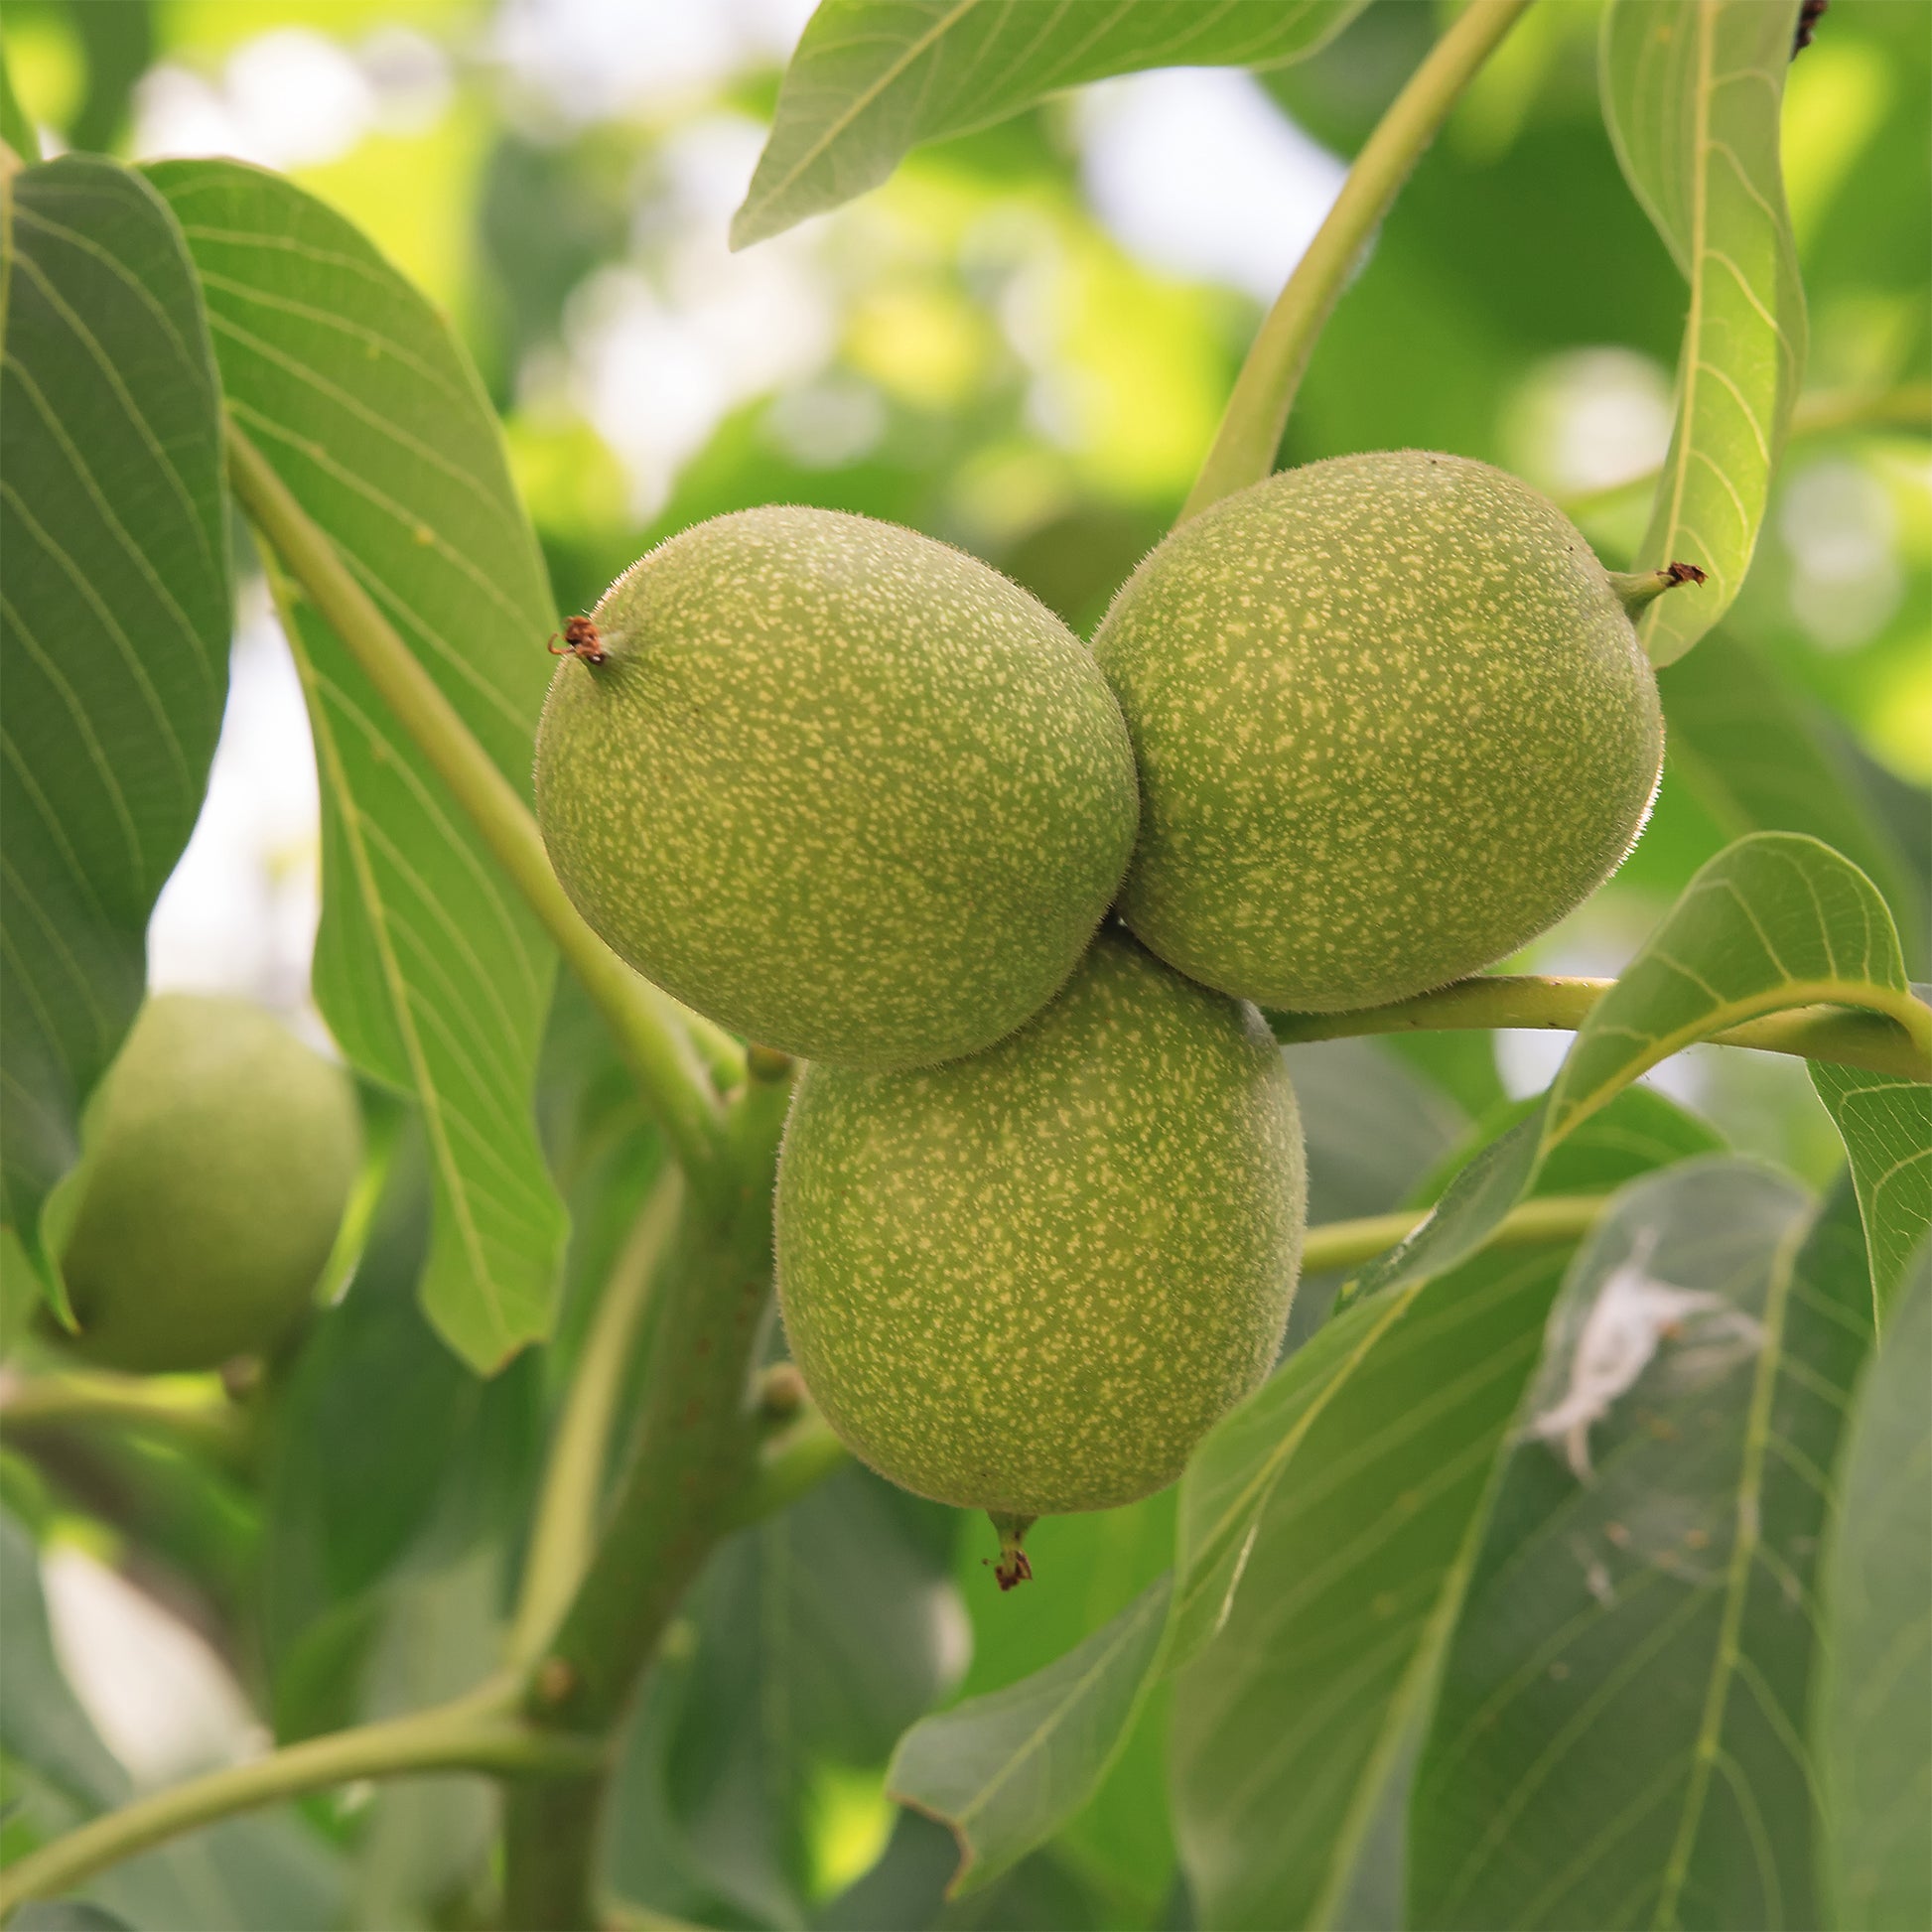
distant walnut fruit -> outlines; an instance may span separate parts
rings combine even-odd
[[[307,1304],[330,1254],[360,1158],[360,1121],[348,1074],[299,1041],[270,1014],[239,1000],[168,995],[148,1001],[95,1098],[77,1208],[63,1248],[63,1273],[81,1329],[71,1346],[102,1366],[143,1373],[203,1370],[272,1345]]]
[[[1612,580],[1573,525],[1544,496],[1500,470],[1449,456],[1401,451],[1342,458],[1280,474],[1184,523],[1150,555],[1118,595],[1095,639],[1096,656],[1123,703],[1139,766],[1144,820],[1120,905],[1129,926],[1163,959],[1199,981],[1275,1009],[1332,1011],[1403,999],[1478,970],[1522,946],[1581,902],[1618,866],[1639,833],[1660,775],[1664,734],[1655,680],[1628,616],[1638,601],[1702,574],[1681,565],[1642,579]]]

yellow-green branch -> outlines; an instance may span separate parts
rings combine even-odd
[[[96,1872],[171,1838],[247,1810],[349,1781],[459,1769],[504,1776],[558,1775],[600,1764],[604,1746],[540,1729],[518,1715],[520,1685],[491,1684],[464,1700],[406,1717],[318,1737],[155,1792],[75,1830],[16,1862],[0,1879],[0,1918],[32,1899],[68,1892]]]
[[[682,1195],[676,1170],[666,1170],[642,1207],[599,1300],[553,1438],[534,1520],[511,1638],[511,1658],[526,1666],[540,1653],[583,1579],[596,1542],[617,1408],[633,1356],[651,1287],[675,1227]]]
[[[193,1379],[127,1376],[105,1372],[82,1371],[24,1376],[9,1372],[0,1378],[0,1434],[26,1440],[52,1429],[107,1427],[162,1439],[204,1454],[225,1466],[245,1466],[250,1453],[252,1433],[245,1417],[213,1377]]]
[[[1181,521],[1270,475],[1295,396],[1317,340],[1364,246],[1464,90],[1527,7],[1531,0],[1470,0],[1397,96],[1361,150],[1331,209],[1262,325],[1237,380],[1214,442],[1179,516]]]
[[[1600,978],[1496,974],[1474,978],[1387,1006],[1330,1014],[1269,1014],[1270,1027],[1284,1044],[1390,1033],[1473,1030],[1577,1030],[1614,981]],[[1827,1006],[1810,1006],[1745,1022],[1711,1035],[1707,1043],[1768,1051],[1894,1074],[1913,1081],[1932,1081],[1932,1058],[1898,1024],[1879,1015]]]

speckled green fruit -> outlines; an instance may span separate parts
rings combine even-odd
[[[349,1079],[259,1008],[237,1000],[169,995],[148,1001],[95,1098],[78,1205],[62,1254],[63,1271],[81,1332],[70,1344],[96,1364],[143,1373],[207,1369],[272,1344],[307,1302],[331,1250],[360,1156],[359,1116]]]
[[[1280,1052],[1255,1010],[1185,981],[1110,925],[1059,998],[1025,1030],[985,1054],[912,1074],[872,1074],[810,1066],[797,1088],[780,1161],[776,1201],[779,1292],[791,1352],[826,1420],[858,1456],[904,1487],[944,1502],[1025,1517],[1125,1504],[1172,1482],[1202,1434],[1264,1378],[1277,1352],[1297,1278],[1305,1208],[1304,1153],[1295,1099]]]
[[[867,1068],[914,1067],[984,1048],[1033,1017],[1064,982],[1117,890],[1132,847],[1138,808],[1131,755],[1118,707],[1086,646],[1032,597],[975,559],[908,530],[842,512],[767,506],[721,517],[671,539],[617,581],[594,612],[607,661],[565,661],[550,687],[537,742],[537,810],[553,866],[585,919],[632,966],[686,1003],[754,1041],[819,1060]]]
[[[1659,775],[1663,737],[1656,683],[1617,591],[1578,530],[1539,492],[1489,465],[1406,451],[1335,459],[1279,475],[1218,504],[1172,533],[1123,587],[1095,639],[1095,651],[1123,704],[1139,764],[1144,822],[1120,910],[1152,950],[1193,978],[1272,1008],[1325,1012],[1401,999],[1473,972],[1511,953],[1575,907],[1617,867],[1639,832]]]

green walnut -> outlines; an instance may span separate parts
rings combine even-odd
[[[808,1067],[787,1124],[776,1192],[778,1286],[790,1350],[826,1420],[859,1457],[905,1488],[1014,1520],[1128,1503],[1173,1481],[1201,1435],[1265,1377],[1276,1355],[1296,1283],[1305,1214],[1304,1153],[1296,1101],[1279,1049],[1256,1011],[1174,975],[1116,926],[1106,927],[1059,999],[1023,1031],[984,1054],[909,1074]]]
[[[1402,999],[1471,973],[1511,953],[1574,908],[1616,868],[1639,835],[1659,778],[1664,738],[1656,684],[1629,614],[1662,588],[1703,577],[1687,565],[1628,579],[1606,574],[1579,531],[1543,495],[1496,468],[1449,456],[1404,451],[1334,459],[1278,475],[1219,503],[1170,534],[1121,589],[1094,641],[1128,719],[1142,784],[1143,826],[1119,908],[1130,927],[1161,957],[1200,982],[1273,1008],[1326,1012]]]
[[[905,1069],[986,1048],[1037,1013],[1065,981],[1121,883],[1139,811],[1130,748],[1118,707],[1086,646],[1031,596],[980,562],[914,532],[859,516],[811,508],[764,507],[722,516],[667,541],[617,581],[572,638],[545,705],[537,742],[536,796],[543,836],[560,882],[585,918],[624,960],[681,1000],[753,1041],[828,1063],[875,1069]]]
[[[140,1373],[204,1370],[272,1345],[308,1302],[331,1250],[360,1158],[359,1115],[350,1079],[260,1009],[237,1000],[168,995],[147,1002],[95,1097],[73,1220],[62,1250],[62,1268],[80,1330],[69,1345],[99,1365]]]

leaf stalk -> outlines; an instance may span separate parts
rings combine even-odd
[[[618,1403],[632,1361],[649,1298],[677,1223],[683,1192],[677,1168],[667,1167],[640,1210],[600,1297],[559,1419],[544,1473],[510,1640],[512,1661],[527,1667],[541,1651],[586,1574],[596,1541]]]

